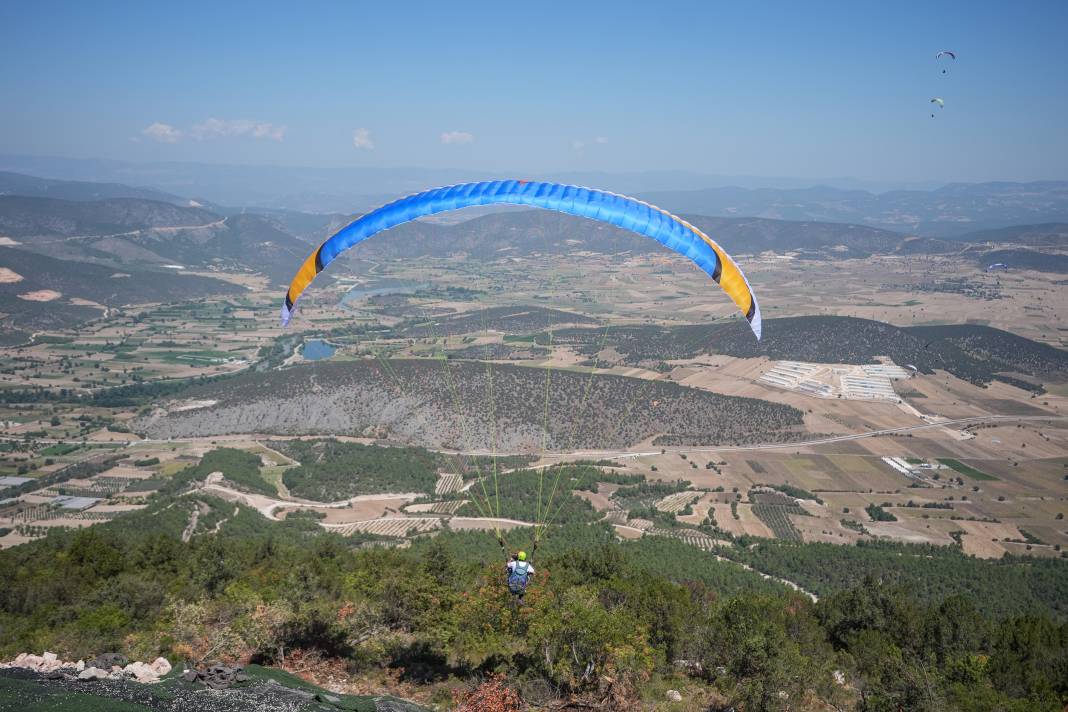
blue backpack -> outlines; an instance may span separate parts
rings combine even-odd
[[[529,564],[526,562],[516,561],[514,566],[509,573],[508,580],[508,585],[511,592],[516,594],[524,592],[529,580]]]

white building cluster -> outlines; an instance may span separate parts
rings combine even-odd
[[[894,390],[892,381],[910,377],[910,372],[894,364],[839,365],[786,361],[778,361],[766,372],[759,377],[758,382],[820,398],[841,398],[853,400],[881,400],[900,402],[900,398]]]

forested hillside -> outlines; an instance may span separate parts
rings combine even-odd
[[[614,327],[606,332],[602,329],[565,329],[553,332],[554,344],[572,344],[591,357],[604,343],[624,355],[625,362],[635,364],[694,357],[704,352],[743,358],[764,357],[775,360],[862,364],[875,362],[877,356],[887,356],[900,365],[911,365],[928,374],[937,368],[978,384],[988,383],[1004,372],[1022,373],[1041,380],[1068,381],[1068,352],[996,328],[980,325],[960,325],[901,327],[866,319],[835,316],[807,316],[764,320],[763,340],[755,341],[747,325],[740,321],[702,325]],[[548,343],[548,334],[538,335],[539,343]]]
[[[184,207],[161,201],[130,198],[74,201],[14,196],[0,196],[0,234],[17,240],[21,249],[63,259],[107,264],[123,268],[160,267],[167,264],[214,270],[220,267],[237,272],[260,272],[279,284],[290,279],[311,248],[308,243],[291,235],[276,220],[262,215],[238,213],[226,217],[202,208]]]
[[[982,268],[997,263],[1005,264],[1011,270],[1031,270],[1061,274],[1068,273],[1068,255],[1027,249],[1002,249],[985,252],[977,256],[976,260]]]
[[[788,406],[754,399],[723,396],[670,383],[607,375],[590,376],[570,371],[554,371],[546,402],[546,370],[516,366],[430,360],[370,360],[316,364],[263,373],[248,373],[181,393],[182,398],[210,398],[214,405],[191,412],[155,413],[138,420],[136,427],[152,437],[204,436],[228,433],[329,434],[373,435],[426,446],[461,449],[488,448],[516,452],[537,452],[545,445],[551,448],[622,447],[662,433],[677,444],[721,444],[787,441],[801,436],[802,412]]]
[[[14,196],[0,196],[0,233],[13,238],[26,238],[44,236],[65,236],[107,235],[158,227],[205,225],[218,219],[214,214],[202,209],[178,206],[171,203],[134,198],[115,198],[93,201],[74,201],[49,198]]]
[[[227,282],[206,277],[130,268],[120,272],[109,266],[64,260],[9,247],[0,247],[0,263],[8,272],[6,280],[0,282],[0,297],[4,303],[3,311],[6,316],[0,323],[0,333],[6,332],[13,338],[20,333],[48,329],[64,329],[102,316],[102,309],[70,303],[71,299],[76,298],[111,307],[152,302],[166,302],[183,300],[194,294],[206,296],[244,293],[244,288]]]
[[[134,186],[117,183],[68,180],[58,180],[5,171],[0,171],[0,195],[48,198],[71,201],[91,201],[118,198],[134,198],[166,202],[178,205],[190,205],[190,200],[152,188]]]
[[[1003,228],[970,232],[959,236],[953,239],[966,242],[980,242],[1011,243],[1034,246],[1057,246],[1064,247],[1068,242],[1068,223],[1062,222],[1012,226]]]
[[[159,494],[151,508],[87,530],[63,533],[0,553],[0,568],[9,573],[0,592],[0,655],[47,648],[70,660],[111,649],[140,659],[162,654],[174,660],[213,658],[279,664],[283,658],[315,660],[372,679],[390,670],[410,669],[406,690],[435,689],[501,672],[521,688],[523,680],[542,680],[560,699],[608,710],[636,710],[643,699],[661,700],[665,683],[740,709],[765,710],[821,709],[914,710],[1059,710],[1068,700],[1068,629],[1061,610],[1041,607],[1041,597],[1017,600],[1018,587],[1003,576],[987,577],[999,564],[974,560],[967,572],[951,567],[940,573],[941,593],[928,588],[919,599],[908,590],[932,568],[907,566],[926,557],[923,548],[897,547],[894,578],[825,585],[818,604],[740,567],[664,538],[618,544],[603,526],[574,525],[550,532],[535,555],[536,573],[522,608],[513,604],[502,579],[503,557],[491,534],[450,534],[418,540],[410,550],[360,549],[304,520],[273,524],[247,509],[195,494],[190,497],[208,507],[207,522],[187,544],[178,537],[195,501]],[[1064,588],[1068,569],[1063,561],[1045,563],[1051,593]],[[530,532],[512,532],[510,545],[527,546]],[[953,595],[965,575],[970,595]],[[772,565],[757,551],[748,558]]]

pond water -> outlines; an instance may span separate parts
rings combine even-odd
[[[324,340],[309,340],[305,342],[302,352],[304,358],[308,360],[316,361],[330,358],[335,353],[336,348],[332,345]]]
[[[429,288],[430,284],[398,281],[383,281],[370,285],[360,285],[352,287],[341,300],[343,304],[377,296],[396,295],[406,295],[413,294],[421,290]]]

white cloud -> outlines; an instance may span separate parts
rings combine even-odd
[[[161,143],[175,143],[182,138],[182,132],[178,129],[171,125],[159,122],[155,122],[150,125],[141,131],[143,135]]]
[[[373,150],[375,146],[369,129],[365,128],[356,128],[353,133],[353,145],[356,149],[365,150]]]
[[[450,131],[441,133],[440,138],[442,144],[464,144],[473,142],[475,137],[472,133],[463,131]]]
[[[572,141],[572,148],[577,151],[581,151],[591,144],[604,145],[609,142],[608,138],[604,136],[597,136],[589,140],[577,140]]]
[[[167,123],[156,122],[142,130],[141,134],[156,141],[164,143],[175,143],[190,137],[199,140],[227,137],[245,137],[282,141],[287,128],[286,126],[243,119],[226,120],[214,118],[209,118],[185,131]]]
[[[223,137],[250,137],[256,139],[267,139],[282,142],[287,126],[244,119],[233,119],[229,120],[210,118],[192,127],[189,134],[198,139],[205,139]]]

